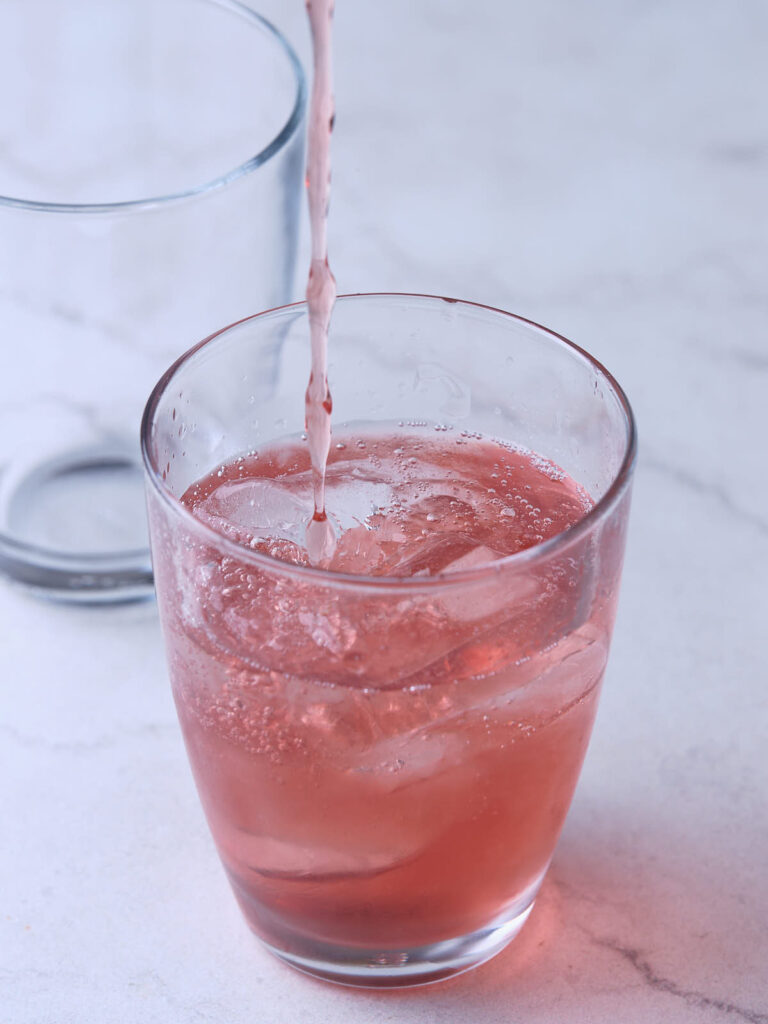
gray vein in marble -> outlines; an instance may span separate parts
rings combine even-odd
[[[59,393],[43,392],[35,397],[35,402],[42,406],[56,407],[77,418],[84,424],[96,441],[108,449],[108,453],[98,453],[135,459],[135,446],[126,435],[125,431],[116,430],[102,419],[104,413],[110,410],[100,410],[96,404],[81,401]],[[30,399],[24,399],[17,402],[7,402],[4,407],[7,412],[24,412],[30,408]],[[94,453],[95,445],[91,445],[91,453]]]
[[[646,317],[649,309],[695,306],[699,313],[710,311],[722,316],[724,297],[728,307],[764,313],[768,308],[768,298],[762,281],[751,268],[731,255],[707,249],[681,258],[674,267],[666,266],[661,270],[646,269],[642,272],[617,266],[590,270],[584,267],[570,284],[559,274],[538,282],[528,274],[511,274],[514,268],[498,270],[484,261],[474,266],[482,272],[482,279],[498,295],[514,296],[516,304],[531,304],[538,308],[581,310],[618,310],[629,321],[629,311],[640,308]],[[466,276],[470,263],[465,263],[461,273]],[[731,342],[729,337],[723,351],[730,351]],[[506,268],[506,264],[500,260],[498,266]],[[701,338],[696,338],[696,346],[701,345]],[[526,312],[521,306],[516,312]]]
[[[728,355],[738,364],[752,371],[756,370],[764,372],[768,370],[768,355],[741,349],[729,351]]]
[[[762,163],[768,154],[768,145],[758,141],[752,142],[743,142],[714,146],[705,154],[720,162],[743,165],[757,164]]]
[[[115,734],[99,736],[91,740],[53,740],[45,737],[27,735],[11,726],[0,724],[0,734],[25,749],[41,749],[52,753],[65,752],[81,754],[89,754],[112,749],[127,740],[162,737],[176,731],[175,724],[147,723]]]
[[[48,404],[60,407],[68,412],[81,417],[90,427],[97,427],[97,410],[94,404],[80,401],[63,394],[51,392],[42,392],[36,396],[36,401],[42,404]],[[29,398],[23,398],[17,401],[5,403],[5,408],[14,412],[22,411],[29,408],[30,402]]]
[[[768,372],[768,354],[744,348],[727,347],[722,349],[702,344],[699,338],[690,343],[690,347],[696,350],[697,356],[704,354],[716,360],[726,362],[737,368],[760,373]]]
[[[640,951],[614,940],[599,938],[587,932],[592,944],[617,954],[639,974],[645,984],[656,991],[681,999],[690,1007],[705,1010],[712,1010],[752,1024],[768,1024],[768,1012],[743,1007],[730,1002],[712,997],[698,991],[684,988],[673,980],[660,975],[644,957]]]
[[[641,462],[643,468],[664,476],[686,489],[716,502],[737,520],[749,525],[763,536],[768,537],[768,522],[751,510],[743,508],[736,503],[726,489],[719,484],[704,480],[695,475],[691,471],[664,461],[652,455],[643,455]]]
[[[17,291],[0,290],[0,299],[15,306],[23,312],[68,323],[82,329],[91,330],[118,346],[132,351],[141,350],[134,335],[113,323],[88,316],[82,310],[56,302],[37,302],[25,293]]]

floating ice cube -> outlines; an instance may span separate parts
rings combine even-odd
[[[310,492],[285,485],[280,481],[255,478],[227,482],[195,506],[195,514],[218,531],[242,543],[249,543],[255,537],[289,540],[299,544],[303,543],[306,524],[313,511]]]

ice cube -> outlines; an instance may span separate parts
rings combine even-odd
[[[310,491],[290,488],[279,481],[266,479],[250,478],[225,483],[196,506],[195,514],[218,531],[242,543],[248,543],[255,538],[266,538],[288,540],[303,545],[306,524],[313,511]]]
[[[419,541],[401,547],[394,558],[387,564],[387,574],[402,576],[431,576],[444,571],[449,566],[460,560],[476,547],[473,539],[461,534],[446,534],[441,532],[419,538]]]
[[[442,568],[442,573],[449,573],[478,568],[492,563],[504,557],[504,554],[482,544],[477,544]]]
[[[343,836],[337,848],[320,842],[309,844],[241,831],[236,838],[236,857],[243,860],[251,871],[273,877],[293,878],[313,877],[354,876],[375,874],[390,869],[403,859],[403,850],[366,848],[351,846],[349,835]]]

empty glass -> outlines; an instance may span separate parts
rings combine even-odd
[[[0,323],[4,366],[0,379],[0,572],[40,593],[75,600],[117,600],[152,592],[138,443],[139,418],[146,394],[161,371],[195,337],[223,323],[290,300],[303,166],[304,78],[297,58],[285,39],[253,10],[232,0],[6,0],[0,6],[0,90],[5,98],[0,115]]]

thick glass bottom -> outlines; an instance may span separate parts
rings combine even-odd
[[[138,461],[122,446],[106,447],[102,445],[60,453],[44,462],[15,473],[6,473],[0,487],[0,572],[37,595],[71,601],[106,602],[132,600],[152,595],[153,581],[147,539],[142,472]]]
[[[302,952],[280,949],[263,940],[264,944],[273,954],[298,970],[318,978],[348,986],[368,988],[395,988],[428,984],[443,980],[474,968],[495,956],[516,937],[530,914],[534,904],[535,892],[525,907],[473,933],[448,940],[413,948],[391,949],[369,949],[349,947],[320,942],[302,942]]]

